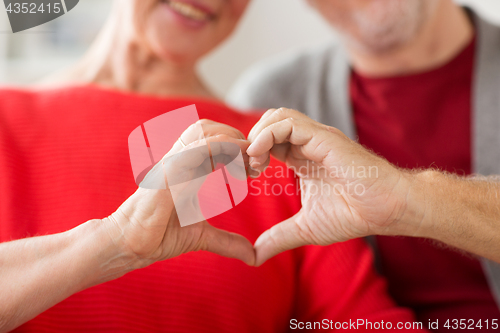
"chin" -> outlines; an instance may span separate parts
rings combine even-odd
[[[348,19],[343,21],[343,24],[338,27],[340,32],[349,43],[356,48],[371,52],[380,53],[389,52],[396,49],[412,40],[419,32],[423,23],[427,18],[429,12],[426,7],[426,3],[422,0],[407,0],[403,1],[395,0],[388,0],[379,2],[373,2],[363,10],[351,12]]]
[[[210,38],[209,34],[199,34],[187,33],[181,29],[176,29],[176,27],[168,27],[164,30],[165,24],[161,24],[160,28],[157,24],[153,29],[148,29],[146,33],[146,43],[157,56],[165,60],[172,60],[176,62],[180,62],[193,63],[215,48],[218,44],[214,37]]]

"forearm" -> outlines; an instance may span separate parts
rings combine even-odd
[[[121,250],[113,240],[109,225],[100,220],[92,220],[64,233],[19,240],[0,244],[0,332],[8,331],[35,317],[42,312],[75,293],[97,284],[119,277],[132,269],[135,261]]]
[[[500,262],[500,183],[494,177],[460,177],[435,171],[426,171],[412,175],[414,177],[408,199],[407,209],[408,213],[404,215],[411,221],[413,228],[407,228],[405,235],[430,238],[441,241],[451,246]]]

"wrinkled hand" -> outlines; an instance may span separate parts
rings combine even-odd
[[[405,213],[405,198],[409,191],[410,181],[406,174],[351,140],[338,130],[316,122],[297,111],[286,109],[272,110],[266,112],[250,133],[249,139],[252,143],[247,152],[250,157],[250,167],[262,171],[268,166],[270,154],[282,161],[295,170],[296,174],[300,177],[302,208],[295,216],[274,226],[259,237],[254,246],[256,250],[256,265],[260,265],[270,258],[281,252],[308,244],[325,245],[370,235],[388,233],[391,228]]]
[[[243,236],[218,229],[212,226],[206,221],[185,227],[181,227],[175,210],[171,190],[167,189],[155,190],[140,188],[118,208],[118,210],[105,220],[110,226],[110,234],[114,241],[125,253],[137,259],[134,265],[138,267],[144,267],[157,261],[172,258],[187,252],[202,250],[209,251],[226,257],[239,259],[250,265],[255,263],[255,254],[252,244]],[[189,128],[182,134],[181,139],[188,147],[184,147],[179,141],[175,144],[167,156],[191,149],[202,144],[218,142],[229,142],[237,144],[244,152],[248,147],[249,143],[240,132],[229,126],[206,120],[202,120]],[[202,125],[206,141],[199,136],[199,125]],[[200,167],[194,164],[193,168]],[[204,160],[199,160],[200,165]]]

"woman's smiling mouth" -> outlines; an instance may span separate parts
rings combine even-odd
[[[189,20],[201,23],[209,21],[215,18],[215,14],[208,9],[196,4],[191,2],[172,0],[163,0],[163,2],[169,6],[169,8],[177,14]]]

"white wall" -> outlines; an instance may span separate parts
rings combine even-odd
[[[254,62],[287,49],[304,47],[332,38],[333,33],[317,14],[307,6],[305,0],[253,0],[247,13],[233,37],[204,60],[200,68],[206,80],[220,96],[224,95],[230,86],[246,67]],[[0,83],[9,84],[14,83],[27,84],[74,61],[83,51],[84,47],[67,46],[72,51],[59,57],[62,52],[56,50],[52,52],[42,51],[43,38],[50,38],[51,34],[36,34],[51,27],[42,26],[26,32],[27,35],[10,34],[10,38],[29,38],[30,42],[23,48],[27,58],[12,59],[5,63],[5,41],[8,35],[8,25],[5,10],[0,3]],[[72,30],[84,29],[89,36],[96,31],[106,15],[111,0],[82,0],[78,6],[66,15],[58,19],[56,23]],[[500,23],[500,0],[458,0],[476,8],[487,17]],[[85,45],[91,38],[79,35]],[[65,36],[70,45],[73,36]],[[70,29],[74,27],[81,29]]]
[[[10,30],[8,30],[10,27],[7,22],[6,17],[6,11],[2,12],[1,5],[0,3],[0,78],[5,77],[6,75],[6,65],[5,61],[1,61],[7,56],[7,38],[8,34],[6,33]]]
[[[333,32],[320,16],[307,5],[305,0],[252,0],[247,12],[236,32],[230,40],[212,54],[202,63],[201,72],[212,85],[215,91],[223,95],[241,72],[250,64],[274,54],[293,48],[298,48],[324,41],[332,38]]]

